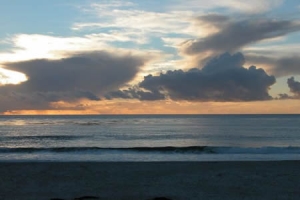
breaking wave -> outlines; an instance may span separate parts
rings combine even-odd
[[[81,153],[88,152],[98,153],[111,152],[119,152],[124,153],[128,152],[135,153],[159,153],[190,154],[300,154],[300,147],[266,147],[254,148],[232,147],[223,147],[201,146],[175,147],[171,146],[166,146],[164,147],[131,147],[117,148],[95,147],[65,147],[43,148],[33,148],[29,147],[13,148],[0,148],[0,153],[37,153],[41,152],[60,153],[78,153],[83,152]]]

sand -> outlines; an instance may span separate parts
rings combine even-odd
[[[165,197],[165,199],[180,200],[186,200],[219,199],[225,200],[244,199],[273,199],[300,199],[300,161],[254,162],[246,162],[129,162],[75,162],[69,163],[65,162],[4,162],[0,163],[0,200],[38,200],[63,199],[70,200],[85,196],[90,196],[90,199],[98,197],[104,200],[148,200],[158,197]]]

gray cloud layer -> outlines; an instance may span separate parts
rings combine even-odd
[[[238,19],[232,20],[225,16],[213,14],[209,15],[200,16],[198,20],[203,23],[207,23],[219,29],[219,31],[204,38],[196,40],[197,41],[191,40],[186,42],[183,47],[182,51],[187,54],[193,55],[194,54],[200,54],[207,51],[211,51],[217,54],[224,52],[234,52],[249,44],[257,42],[266,39],[273,38],[291,33],[300,30],[300,25],[298,22],[287,20],[256,19],[236,20]]]
[[[253,55],[247,55],[247,60],[249,60],[251,62],[265,64],[266,64],[272,67],[268,70],[268,71],[277,77],[279,77],[291,75],[300,74],[300,57],[295,56],[291,56],[279,57],[280,58],[274,57],[261,56]]]
[[[167,98],[178,100],[201,101],[246,101],[267,100],[272,98],[268,93],[269,87],[275,83],[275,77],[267,75],[263,69],[258,69],[254,66],[252,66],[248,69],[243,67],[245,60],[243,55],[239,53],[232,55],[226,53],[209,61],[202,69],[194,68],[187,71],[179,70],[169,71],[156,76],[152,75],[145,76],[143,81],[139,83],[138,88],[130,89],[107,94],[106,98],[137,98],[141,100],[155,100]]]
[[[300,98],[300,82],[294,80],[294,77],[292,77],[288,79],[287,82],[290,89],[290,93],[291,92]]]
[[[134,56],[129,54],[125,55],[121,54],[117,56],[107,52],[101,51],[97,52],[79,53],[66,58],[57,60],[49,60],[45,59],[11,63],[7,63],[6,66],[9,69],[21,72],[27,75],[29,80],[19,85],[5,85],[0,87],[0,111],[19,108],[22,104],[22,109],[26,109],[48,108],[50,102],[54,102],[62,100],[71,102],[84,98],[91,100],[100,100],[99,96],[109,91],[116,90],[134,78],[140,68],[147,62],[148,58],[144,58],[139,56]]]
[[[158,90],[146,91],[140,89],[142,88],[136,87],[132,87],[124,90],[119,90],[108,93],[105,96],[105,98],[110,100],[114,98],[129,99],[133,99],[146,100],[150,101],[161,100],[166,99],[166,96],[159,91]]]

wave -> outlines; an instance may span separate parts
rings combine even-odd
[[[84,126],[96,126],[101,125],[104,123],[98,122],[74,122],[75,125]]]
[[[0,141],[15,140],[70,140],[81,139],[87,137],[87,136],[68,135],[37,135],[33,135],[31,136],[10,136],[0,137]]]
[[[64,147],[42,148],[23,147],[17,148],[0,148],[0,153],[40,153],[44,152],[57,153],[78,153],[82,152],[83,153],[89,152],[98,153],[113,152],[124,153],[128,152],[135,153],[160,153],[195,154],[300,154],[300,147],[266,147],[254,148],[232,147],[223,147],[201,146],[175,147],[171,146],[166,146],[164,147],[131,147],[117,148],[95,147]]]
[[[131,147],[117,148],[111,147],[113,148],[107,147],[65,147],[43,148],[26,147],[14,148],[0,148],[0,153],[20,153],[25,152],[23,153],[36,152],[77,152],[96,151],[121,151],[128,152],[126,151],[141,152],[159,152],[164,153],[162,152],[186,153],[192,152],[195,153],[204,152],[204,150],[208,147],[202,146],[178,147],[174,147],[169,146],[165,147]]]

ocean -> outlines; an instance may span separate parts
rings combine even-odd
[[[257,160],[261,161],[268,160],[300,160],[300,115],[81,115],[69,115],[65,116],[0,116],[0,161],[60,161],[64,162],[73,161],[113,161],[117,162],[130,161],[226,161]]]

